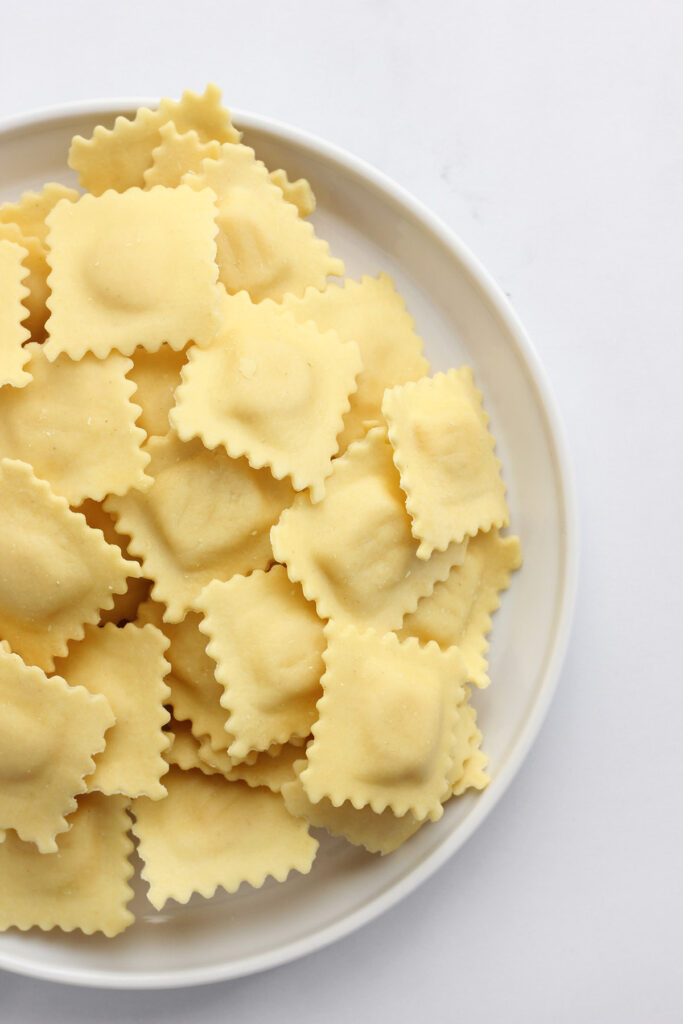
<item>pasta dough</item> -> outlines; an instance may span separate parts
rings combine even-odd
[[[272,555],[269,539],[270,527],[293,498],[288,483],[274,480],[267,470],[253,470],[244,459],[231,459],[222,451],[208,451],[199,440],[186,445],[170,432],[165,438],[150,438],[146,449],[151,457],[149,471],[155,482],[145,491],[129,491],[124,497],[110,496],[104,506],[117,520],[117,529],[131,537],[129,551],[141,557],[145,573],[154,581],[152,597],[166,604],[165,621],[180,622],[203,588],[214,579],[228,579],[236,573],[266,567]]]
[[[227,749],[228,755],[241,759],[252,750],[264,751],[275,743],[283,743],[294,737],[307,737],[316,718],[316,703],[321,694],[319,683],[323,670],[322,656],[325,646],[323,627],[312,605],[304,599],[300,588],[289,581],[284,567],[275,564],[268,573],[256,570],[248,577],[237,575],[227,582],[214,581],[205,588],[196,604],[205,616],[199,628],[211,639],[206,651],[216,663],[216,677],[225,689],[220,702],[228,712],[226,728],[234,738]]]
[[[144,795],[159,800],[167,795],[160,778],[168,769],[161,755],[170,742],[162,730],[170,716],[163,706],[171,692],[163,680],[170,668],[163,655],[169,643],[166,637],[151,624],[143,627],[128,622],[122,629],[110,623],[101,628],[88,626],[83,641],[70,645],[69,656],[56,662],[56,668],[69,683],[80,686],[94,694],[103,694],[114,712],[116,721],[108,737],[106,749],[99,756],[88,786],[89,790],[135,797]]]
[[[433,551],[444,551],[449,544],[508,523],[508,513],[499,462],[493,454],[494,440],[487,431],[488,417],[482,408],[481,393],[474,387],[472,370],[465,367],[391,389],[385,393],[382,405],[395,462],[406,497],[406,507],[411,517],[413,535],[419,540],[418,557],[428,559]]]
[[[388,854],[442,814],[448,801],[489,784],[481,726],[470,687],[488,686],[487,646],[492,614],[522,557],[518,538],[501,533],[508,519],[505,489],[480,394],[468,367],[430,377],[419,334],[402,298],[386,273],[330,284],[345,268],[306,219],[316,208],[311,183],[266,167],[242,140],[213,85],[74,138],[68,158],[87,194],[54,182],[0,207],[0,802],[0,927],[99,931],[110,937],[130,926],[131,820],[153,907],[179,902],[310,871],[319,846],[309,828],[323,828],[373,853]]]
[[[86,791],[85,777],[95,770],[93,756],[105,749],[104,733],[116,722],[111,708],[104,696],[91,694],[81,686],[70,686],[59,676],[47,677],[39,668],[26,666],[18,655],[0,650],[0,805],[0,830],[14,829],[23,841],[35,843],[41,853],[56,852],[55,836],[69,827],[64,817],[76,808],[75,796]]]
[[[332,471],[332,459],[338,448],[337,440],[361,364],[358,348],[354,342],[342,343],[333,331],[321,334],[312,323],[299,324],[291,317],[279,314],[273,302],[252,303],[245,293],[226,297],[223,307],[224,328],[206,350],[192,349],[182,375],[183,384],[176,390],[176,404],[169,419],[183,441],[199,436],[210,449],[222,445],[233,458],[245,457],[253,468],[269,467],[276,479],[290,478],[295,491],[309,488],[313,502],[324,497],[324,480]]]
[[[35,926],[46,931],[56,927],[68,932],[78,929],[87,934],[102,932],[110,939],[131,925],[135,917],[125,905],[132,899],[133,892],[128,882],[134,870],[128,858],[133,851],[133,844],[127,834],[130,823],[126,810],[127,799],[94,793],[81,798],[77,808],[69,818],[69,830],[59,836],[57,852],[45,855],[38,852],[35,847],[10,834],[0,846],[0,931],[12,926],[25,930]]]
[[[245,881],[258,889],[269,874],[282,882],[293,869],[306,874],[310,869],[318,847],[317,841],[309,835],[305,822],[290,815],[279,795],[262,788],[254,789],[241,782],[229,782],[217,775],[207,776],[195,771],[184,772],[172,767],[167,780],[168,799],[155,802],[143,798],[133,803],[134,831],[139,840],[139,851],[144,863],[142,877],[150,884],[149,899],[160,910],[170,897],[185,904],[194,891],[210,897],[219,886],[233,893]]]
[[[211,189],[217,195],[218,217],[217,259],[220,279],[229,293],[234,294],[245,289],[255,303],[267,298],[279,301],[287,294],[301,295],[309,284],[322,289],[328,276],[343,274],[343,262],[330,256],[328,243],[315,236],[312,225],[299,217],[297,208],[286,200],[280,188],[273,184],[265,165],[257,160],[253,150],[243,145],[223,145],[219,159],[205,161],[199,174],[187,174],[182,181],[198,189]]]
[[[463,563],[468,543],[455,544],[427,561],[419,559],[384,429],[380,427],[371,430],[364,440],[352,444],[345,454],[334,462],[333,474],[327,480],[325,501],[313,506],[305,495],[298,496],[290,509],[283,513],[270,534],[275,557],[286,565],[290,579],[301,582],[305,597],[315,602],[320,617],[353,622],[362,627],[371,626],[383,632],[399,628],[406,613],[414,610],[419,599],[432,591],[436,582],[446,578],[452,567]]]
[[[48,331],[44,354],[52,361],[62,352],[78,360],[89,350],[101,359],[114,349],[129,356],[138,345],[155,352],[164,342],[177,351],[191,340],[199,346],[209,344],[220,324],[220,300],[215,261],[215,195],[208,189],[197,191],[184,187],[173,189],[158,186],[146,193],[134,188],[122,194],[108,192],[98,198],[87,194],[75,203],[60,201],[48,217],[48,261],[51,268]]]
[[[319,718],[313,728],[313,740],[307,751],[307,766],[299,777],[307,797],[314,803],[326,797],[337,807],[347,800],[357,809],[369,806],[379,815],[389,807],[398,818],[409,812],[418,820],[428,817],[437,821],[443,813],[442,802],[447,795],[454,751],[455,733],[466,672],[459,650],[454,647],[442,653],[435,644],[420,648],[415,640],[400,643],[392,632],[382,636],[371,630],[361,634],[354,626],[338,627],[331,623],[327,628],[326,670],[321,682],[324,692],[318,706]]]
[[[23,351],[31,358],[26,368],[32,380],[27,387],[0,389],[0,456],[30,462],[37,475],[48,481],[55,492],[64,496],[71,506],[78,506],[87,498],[100,501],[109,493],[123,494],[132,487],[145,487],[153,482],[144,474],[150,456],[141,449],[146,433],[134,424],[141,411],[133,402],[134,384],[125,377],[133,363],[114,351],[103,360],[89,353],[77,362],[62,354],[51,365],[46,358],[43,346],[31,342]]]
[[[342,453],[352,441],[363,437],[369,426],[383,422],[381,408],[385,389],[421,378],[429,372],[429,364],[422,354],[422,340],[416,332],[414,323],[389,276],[383,272],[375,278],[364,276],[357,282],[346,278],[342,285],[330,284],[322,291],[312,287],[307,288],[303,296],[285,295],[280,309],[291,314],[301,323],[313,320],[321,332],[334,330],[343,341],[354,341],[360,349],[362,368],[357,380],[357,389],[350,397],[350,407],[344,418],[344,428],[339,438],[339,449]]]
[[[28,464],[3,458],[0,462],[0,518],[4,525],[0,535],[0,634],[25,661],[52,671],[54,657],[66,654],[68,640],[82,637],[85,624],[98,622],[98,610],[112,608],[115,594],[125,592],[127,578],[141,575],[139,564],[122,558],[119,548],[106,543],[101,532],[88,527],[83,516],[70,511],[65,499],[55,495],[46,482],[38,479]]]

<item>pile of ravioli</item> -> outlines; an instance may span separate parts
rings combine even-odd
[[[241,141],[215,86],[207,87],[74,139],[68,156],[84,192],[53,183],[0,207],[0,928],[79,929],[114,936],[131,924],[133,834],[153,907],[165,904],[311,870],[318,846],[312,827],[386,855],[443,812],[444,802],[488,781],[470,688],[488,686],[486,652],[492,614],[521,559],[519,540],[502,532],[509,522],[504,487],[480,394],[467,367],[431,376],[412,320],[388,275],[333,282],[345,269],[307,219],[316,205],[309,183],[266,168]]]

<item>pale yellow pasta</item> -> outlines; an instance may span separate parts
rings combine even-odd
[[[234,294],[245,289],[256,303],[268,297],[278,302],[288,293],[302,295],[308,284],[323,289],[328,276],[344,274],[343,261],[330,257],[328,242],[317,238],[310,223],[300,218],[296,207],[286,201],[281,190],[271,182],[267,168],[256,157],[253,150],[241,145],[223,145],[218,159],[205,161],[199,174],[188,174],[182,181],[198,189],[211,189],[217,196],[218,216],[217,257],[220,279],[229,293]]]
[[[162,728],[171,718],[164,707],[171,691],[164,681],[170,667],[163,654],[170,644],[165,635],[151,624],[142,627],[129,623],[121,628],[109,623],[103,627],[87,626],[83,640],[71,644],[67,658],[56,659],[55,668],[71,685],[79,685],[91,693],[105,695],[117,721],[108,734],[106,749],[97,757],[95,770],[88,781],[88,790],[135,797],[144,795],[154,799],[166,797],[166,791],[161,780],[168,767],[161,754],[170,743]]]
[[[47,302],[49,291],[47,281],[49,269],[46,259],[46,248],[39,239],[24,234],[16,223],[0,223],[0,241],[7,241],[20,246],[25,252],[22,262],[28,272],[22,282],[29,291],[23,298],[22,303],[26,311],[22,316],[22,323],[34,341],[41,342],[45,339],[45,323],[48,315]]]
[[[306,217],[313,213],[316,207],[316,200],[310,184],[304,177],[290,182],[287,172],[281,168],[270,172],[269,176],[272,183],[280,189],[286,201],[294,205],[298,212],[300,217]]]
[[[110,493],[121,494],[132,488],[151,484],[144,471],[150,457],[140,449],[146,434],[135,424],[141,410],[133,401],[135,386],[126,376],[132,361],[114,352],[105,359],[97,359],[90,352],[77,362],[62,354],[52,365],[47,359],[43,347],[33,342],[23,349],[30,358],[26,368],[33,379],[27,388],[0,390],[0,456],[30,462],[37,475],[49,482],[55,493],[63,495],[73,507],[88,499],[100,500]]]
[[[472,370],[464,366],[460,371],[454,370],[394,388],[386,392],[382,405],[396,464],[406,496],[406,507],[411,517],[413,534],[420,542],[417,556],[427,560],[433,551],[444,551],[449,545],[477,532],[507,525],[509,517],[499,463],[493,452],[495,441],[488,431],[488,417],[482,408],[480,392],[474,387]]]
[[[156,352],[149,352],[142,348],[137,348],[131,356],[133,365],[128,372],[128,377],[137,386],[133,401],[142,409],[136,424],[143,429],[148,436],[165,436],[170,430],[169,413],[175,402],[175,391],[181,382],[181,370],[186,360],[189,347],[178,351],[174,350],[167,344],[163,344]]]
[[[100,611],[99,623],[102,625],[108,622],[118,624],[136,619],[139,606],[148,599],[152,583],[143,577],[130,577],[126,579],[127,588],[123,593],[114,595],[114,603],[110,609]],[[88,499],[74,510],[84,515],[88,526],[101,531],[107,544],[118,546],[125,560],[131,558],[127,546],[127,539],[116,530],[113,519],[104,510],[102,503]]]
[[[464,763],[461,777],[453,785],[452,796],[461,796],[467,789],[483,790],[489,785],[490,778],[486,771],[488,763],[488,757],[477,746]]]
[[[87,790],[85,778],[95,770],[93,756],[105,749],[105,732],[114,725],[115,717],[105,697],[91,694],[81,686],[70,686],[59,676],[48,678],[40,668],[25,665],[19,656],[2,649],[0,656],[0,830],[13,829],[24,842],[33,842],[42,854],[57,851],[55,836],[69,827],[65,817],[76,809],[76,796]]]
[[[24,388],[31,380],[31,374],[24,368],[30,357],[28,351],[22,346],[29,337],[29,332],[22,322],[26,319],[28,311],[22,302],[30,292],[24,282],[29,272],[23,263],[28,251],[17,244],[4,240],[0,236],[0,388],[4,385],[10,385],[14,388]]]
[[[206,735],[198,738],[199,745],[198,750],[199,756],[204,765],[208,765],[227,779],[242,778],[241,774],[233,775],[235,767],[245,768],[255,764],[262,756],[274,756],[281,751],[282,746],[277,744],[266,752],[256,751],[251,751],[241,760],[231,757],[224,746],[229,746],[233,738],[231,734],[226,733],[226,740],[222,747],[218,747],[210,735]]]
[[[9,224],[16,224],[24,236],[37,239],[45,247],[47,239],[46,217],[59,201],[64,200],[75,202],[79,197],[78,191],[59,183],[52,182],[45,185],[38,193],[31,191],[24,192],[17,203],[4,203],[0,208],[0,223]]]
[[[85,624],[98,622],[100,609],[112,608],[115,595],[125,592],[127,577],[141,576],[139,564],[122,558],[119,548],[106,543],[101,532],[88,527],[83,516],[70,510],[65,499],[55,495],[46,482],[38,479],[26,463],[2,458],[0,462],[0,520],[4,524],[0,536],[0,634],[24,660],[51,672],[54,658],[66,654],[68,640],[82,638]]]
[[[265,751],[275,743],[284,743],[294,736],[307,736],[316,717],[316,703],[321,694],[319,681],[324,669],[322,658],[325,642],[322,623],[317,617],[314,606],[305,600],[299,586],[290,582],[283,566],[276,565],[268,572],[256,571],[247,577],[236,575],[226,582],[214,581],[203,590],[195,606],[205,614],[199,628],[210,639],[207,652],[216,664],[216,678],[224,688],[221,703],[228,713],[226,728],[233,738],[226,750],[229,756],[242,760],[251,750]]]
[[[218,775],[206,776],[196,771],[185,772],[172,767],[167,778],[168,798],[157,802],[142,798],[133,803],[134,831],[139,840],[139,852],[144,864],[141,875],[149,885],[148,899],[159,910],[171,898],[185,904],[194,891],[208,898],[220,887],[233,893],[244,881],[258,889],[269,875],[282,882],[293,869],[306,874],[311,868],[319,844],[309,835],[306,823],[289,814],[280,795],[263,788],[254,789],[241,782],[229,782]]]
[[[291,508],[285,511],[270,534],[276,560],[286,564],[290,579],[301,582],[305,597],[315,603],[320,617],[355,623],[361,628],[371,626],[382,632],[399,628],[406,613],[415,609],[419,599],[432,591],[436,582],[445,579],[453,566],[463,562],[467,543],[453,545],[426,561],[419,559],[385,431],[376,427],[361,441],[353,443],[343,456],[335,460],[332,475],[327,479],[325,500],[314,506],[306,495],[298,495]]]
[[[339,437],[339,449],[342,453],[352,441],[363,437],[368,426],[382,422],[381,406],[385,388],[420,378],[429,372],[429,364],[422,354],[422,340],[416,332],[413,320],[405,308],[405,303],[387,274],[381,273],[377,277],[363,276],[359,282],[347,279],[340,285],[330,283],[324,291],[309,286],[301,297],[286,294],[281,303],[282,310],[290,313],[302,324],[312,319],[321,331],[334,330],[343,341],[355,341],[360,349],[362,369],[357,379],[357,390],[350,397],[350,407],[344,418],[344,428]]]
[[[115,596],[112,608],[106,611],[101,611],[99,621],[100,625],[111,623],[118,625],[122,625],[136,620],[139,606],[149,598],[152,582],[145,578],[127,578],[127,588],[124,593]]]
[[[294,763],[302,754],[302,747],[297,743],[289,742],[281,746],[276,745],[269,750],[260,753],[253,763],[243,762],[235,765],[230,769],[223,772],[225,778],[231,781],[242,780],[252,787],[265,787],[274,792],[282,792],[284,785],[295,778]]]
[[[312,501],[319,501],[324,495],[324,481],[332,470],[332,458],[338,448],[337,440],[361,364],[357,346],[352,342],[342,343],[334,332],[320,333],[313,323],[299,324],[293,318],[279,313],[274,302],[252,303],[246,293],[226,297],[223,306],[223,328],[207,349],[191,348],[175,397],[176,403],[169,420],[183,440],[199,436],[209,449],[222,445],[233,458],[245,457],[254,468],[269,467],[276,479],[289,477],[295,490],[310,489]]]
[[[124,496],[109,496],[105,502],[105,510],[116,518],[118,529],[130,538],[129,550],[142,559],[144,575],[154,580],[152,596],[166,605],[164,621],[180,622],[191,608],[203,588],[214,579],[228,579],[236,573],[266,567],[272,558],[268,530],[292,499],[292,491],[287,483],[274,480],[268,470],[253,470],[244,459],[231,459],[222,451],[208,451],[199,440],[186,444],[170,433],[166,438],[152,437],[145,446],[151,457],[147,473],[155,479],[153,485],[144,491],[130,491]]]
[[[406,615],[399,635],[403,638],[416,636],[424,643],[434,640],[443,648],[458,645],[467,666],[468,680],[480,688],[489,685],[488,667],[485,655],[488,647],[487,636],[491,628],[491,615],[500,605],[500,593],[509,586],[510,573],[521,566],[521,548],[518,536],[501,537],[497,529],[470,538],[465,559],[461,566],[454,567],[445,581],[436,584],[433,593],[420,601],[415,611]]]
[[[216,666],[206,651],[207,637],[198,630],[202,618],[198,613],[190,612],[178,623],[163,622],[163,606],[148,600],[138,610],[138,622],[151,623],[164,632],[171,643],[165,655],[172,669],[166,680],[170,688],[169,701],[173,708],[174,716],[179,722],[189,722],[192,733],[197,740],[208,736],[216,749],[227,749],[231,738],[226,729],[227,713],[220,702],[224,690],[215,677]]]
[[[12,926],[25,930],[36,927],[46,931],[56,928],[69,932],[78,929],[87,934],[102,932],[110,939],[134,923],[134,915],[126,908],[134,893],[128,883],[134,871],[129,859],[134,846],[127,833],[131,823],[125,809],[128,802],[124,797],[107,797],[96,792],[79,798],[77,810],[68,818],[69,830],[58,837],[58,852],[41,855],[32,844],[24,843],[10,833],[0,848],[0,932]]]
[[[150,902],[159,911],[168,904],[310,871],[319,844],[308,829],[323,828],[373,853],[388,854],[441,815],[448,800],[488,786],[487,756],[468,684],[488,686],[487,641],[492,615],[522,558],[518,538],[501,536],[509,511],[488,418],[468,367],[431,377],[416,327],[388,274],[329,283],[345,269],[306,219],[317,203],[308,180],[266,167],[235,130],[216,86],[187,92],[73,140],[68,158],[87,194],[53,182],[0,207],[0,721],[0,927],[99,931],[110,937],[130,926],[131,820]]]
[[[152,152],[152,162],[143,175],[146,189],[158,184],[170,187],[179,186],[185,173],[200,173],[203,159],[219,159],[221,144],[217,139],[202,140],[197,132],[191,129],[180,134],[173,122],[169,121],[159,127],[160,143]],[[285,170],[278,169],[269,173],[270,180],[282,193],[286,201],[294,205],[302,218],[315,211],[316,201],[309,182],[304,177],[291,182]]]
[[[119,115],[111,129],[100,126],[96,127],[90,140],[77,135],[72,141],[68,159],[69,166],[78,172],[80,184],[95,196],[110,189],[122,192],[133,187],[143,187],[145,171],[152,165],[154,151],[162,142],[161,128],[171,120],[179,133],[196,131],[202,144],[215,140],[222,142],[239,142],[240,134],[232,125],[229,112],[222,104],[220,88],[210,83],[202,95],[186,89],[180,101],[164,98],[156,110],[140,107],[132,119]]]
[[[338,807],[347,800],[357,809],[368,806],[378,814],[389,808],[399,817],[410,812],[416,820],[438,820],[443,812],[442,804],[448,795],[459,707],[464,695],[465,667],[457,647],[442,652],[435,643],[421,648],[415,639],[400,643],[393,632],[382,636],[371,629],[363,633],[351,625],[342,627],[330,622],[326,628],[328,646],[324,656],[326,670],[321,681],[324,693],[318,704],[319,718],[313,728],[313,739],[307,749],[307,765],[299,777],[307,797],[314,803],[325,797]]]
[[[355,845],[362,845],[370,852],[385,855],[395,850],[419,830],[426,821],[417,819],[409,812],[398,818],[389,807],[378,814],[368,805],[356,809],[348,800],[337,806],[326,796],[313,803],[308,797],[299,778],[307,763],[305,759],[295,760],[293,767],[296,776],[282,786],[283,797],[290,813],[303,818],[312,826],[324,828],[333,835],[342,836]],[[489,780],[485,772],[487,758],[480,750],[482,735],[476,724],[476,714],[469,701],[469,689],[465,686],[459,704],[453,744],[451,752],[452,760],[446,779],[451,788],[445,799],[453,795],[461,795],[468,788],[484,789]]]
[[[348,800],[336,807],[327,796],[314,803],[308,797],[300,780],[300,775],[306,766],[306,760],[297,760],[294,765],[295,777],[282,786],[282,795],[290,813],[305,820],[313,827],[324,828],[333,835],[342,836],[355,845],[363,846],[370,852],[384,855],[392,852],[410,838],[423,825],[409,812],[398,818],[389,807],[380,813],[375,813],[369,805],[357,809]]]
[[[199,742],[192,733],[190,721],[179,721],[174,719],[167,730],[167,735],[169,739],[169,745],[162,755],[170,766],[175,765],[185,771],[197,769],[208,775],[219,773],[218,769],[212,767],[202,760],[199,754]]]
[[[177,187],[186,173],[199,171],[203,160],[207,158],[216,159],[220,154],[220,143],[214,139],[202,141],[196,131],[192,130],[180,134],[173,122],[168,122],[159,128],[160,144],[153,150],[151,166],[144,172],[144,182],[146,188],[162,185],[168,187]]]
[[[477,774],[477,781],[482,783],[475,788],[484,788],[488,783],[488,777],[484,772],[488,759],[479,748],[483,737],[477,725],[476,711],[470,702],[471,692],[468,686],[464,688],[464,695],[459,704],[452,755],[453,760],[448,773],[448,781],[451,788],[451,795],[459,795],[475,783],[475,774],[473,770],[476,764]]]
[[[220,293],[215,262],[215,195],[208,189],[198,191],[184,187],[173,189],[158,186],[147,192],[134,188],[122,194],[108,192],[99,197],[85,195],[77,203],[59,202],[48,217],[50,313],[45,353],[52,362],[62,351],[77,360],[90,350],[101,359],[114,349],[129,356],[138,345],[152,352],[165,342],[177,351],[190,341],[207,346],[220,326]]]

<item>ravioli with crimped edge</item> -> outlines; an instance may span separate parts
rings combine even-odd
[[[519,539],[505,534],[510,512],[486,405],[468,367],[431,375],[417,328],[393,281],[378,267],[335,284],[345,266],[308,219],[317,205],[311,183],[265,165],[243,141],[213,84],[73,139],[68,159],[85,193],[53,181],[0,207],[0,757],[0,928],[80,930],[112,937],[132,925],[133,835],[153,908],[311,871],[323,829],[373,854],[388,855],[443,815],[448,802],[487,787],[486,714],[476,715],[477,689],[490,684],[487,652],[493,614],[521,559]]]

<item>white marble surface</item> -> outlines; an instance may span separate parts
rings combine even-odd
[[[575,461],[582,526],[581,580],[573,643],[550,715],[523,769],[494,813],[460,853],[404,903],[352,937],[295,964],[239,981],[186,991],[112,994],[65,988],[0,973],[0,1018],[5,1022],[251,1021],[344,1022],[356,1020],[505,1022],[674,1022],[683,1018],[680,759],[683,694],[680,652],[681,476],[683,141],[682,7],[676,1],[444,0],[346,0],[344,4],[247,2],[52,3],[28,1],[4,11],[0,43],[0,117],[33,107],[91,96],[171,94],[214,78],[232,104],[300,125],[359,154],[405,185],[459,232],[508,293],[541,354],[563,415]]]

